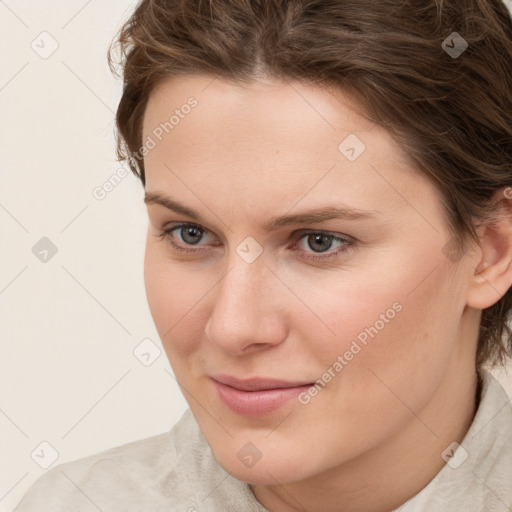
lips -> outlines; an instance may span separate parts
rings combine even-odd
[[[290,400],[297,397],[300,393],[308,389],[314,383],[301,381],[286,381],[268,378],[260,378],[240,379],[227,375],[217,375],[212,377],[212,381],[217,391],[217,395],[222,403],[233,412],[240,415],[252,417],[260,417],[271,413],[277,410],[283,406]]]

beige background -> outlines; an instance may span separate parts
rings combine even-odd
[[[0,2],[0,24],[2,63],[0,70],[0,153],[1,157],[0,226],[3,243],[0,255],[1,363],[0,437],[1,441],[0,511],[11,511],[24,492],[45,470],[39,466],[49,463],[53,448],[59,455],[54,465],[169,430],[187,406],[177,387],[160,344],[146,302],[142,269],[146,224],[141,185],[130,173],[101,201],[91,193],[120,168],[114,157],[114,115],[122,85],[112,77],[106,63],[107,44],[136,2],[119,0],[15,1]],[[512,397],[512,370],[507,373],[493,371]],[[46,237],[58,249],[53,257],[39,241]],[[139,351],[140,361],[132,351],[147,338]],[[34,255],[32,248],[39,242],[41,246]]]

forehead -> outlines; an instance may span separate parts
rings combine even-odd
[[[223,79],[200,75],[173,77],[162,80],[151,93],[145,111],[143,122],[143,141],[150,137],[155,141],[157,151],[151,150],[144,160],[150,165],[157,155],[162,156],[162,148],[168,147],[193,149],[203,157],[208,152],[212,156],[222,156],[217,149],[230,148],[229,159],[236,159],[237,153],[242,152],[245,159],[251,158],[253,162],[284,152],[293,152],[307,165],[309,159],[346,163],[340,158],[339,144],[352,134],[358,136],[369,150],[395,162],[410,167],[412,162],[406,153],[397,145],[388,132],[365,117],[361,107],[347,93],[296,82],[262,79],[246,84],[233,83]]]
[[[335,93],[326,89],[297,82],[283,81],[272,79],[259,79],[247,84],[235,83],[222,79],[199,75],[183,77],[172,77],[161,81],[151,93],[145,113],[142,133],[148,134],[163,121],[168,120],[175,111],[179,115],[182,108],[188,112],[187,101],[193,97],[198,104],[176,124],[172,127],[172,132],[179,132],[178,125],[186,118],[190,118],[185,124],[201,128],[200,132],[207,130],[212,134],[219,133],[222,129],[237,136],[232,142],[247,136],[256,136],[259,141],[275,141],[275,135],[280,135],[280,142],[291,142],[307,137],[316,139],[315,134],[323,135],[327,132],[364,130],[370,130],[375,124],[361,115],[361,107],[346,94],[339,91]]]
[[[262,80],[242,85],[217,78],[198,75],[169,78],[159,83],[150,96],[143,121],[143,142],[153,138],[154,145],[144,159],[145,163],[147,189],[164,191],[179,188],[179,195],[191,195],[191,189],[210,195],[207,184],[214,184],[217,197],[238,197],[240,203],[249,204],[255,195],[259,195],[260,204],[268,203],[264,209],[271,211],[281,199],[289,207],[298,200],[312,205],[332,197],[335,190],[341,202],[349,206],[372,209],[377,205],[398,210],[407,206],[407,196],[417,197],[420,189],[433,201],[432,185],[385,129],[366,118],[359,105],[347,94],[297,82]],[[353,146],[352,154],[346,152],[347,146]],[[355,152],[357,159],[347,158]]]

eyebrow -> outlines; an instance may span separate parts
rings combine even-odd
[[[374,219],[380,212],[373,210],[369,211],[357,209],[349,207],[328,205],[324,207],[290,215],[286,215],[273,217],[264,224],[263,228],[268,232],[274,231],[285,226],[295,224],[310,224],[332,219],[362,220],[369,219]],[[201,221],[201,215],[194,210],[183,205],[173,198],[158,193],[146,192],[144,199],[144,204],[158,204],[174,212],[190,217],[195,220]]]

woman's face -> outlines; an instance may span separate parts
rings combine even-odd
[[[222,80],[196,76],[166,80],[151,94],[144,119],[146,188],[149,223],[145,260],[145,281],[149,306],[174,374],[206,439],[219,463],[237,479],[256,484],[299,481],[358,459],[408,428],[426,421],[422,412],[442,388],[447,401],[461,374],[474,364],[473,339],[468,341],[466,319],[467,263],[452,256],[439,195],[431,182],[418,172],[385,130],[361,116],[347,95],[293,82],[263,82],[241,87]]]

